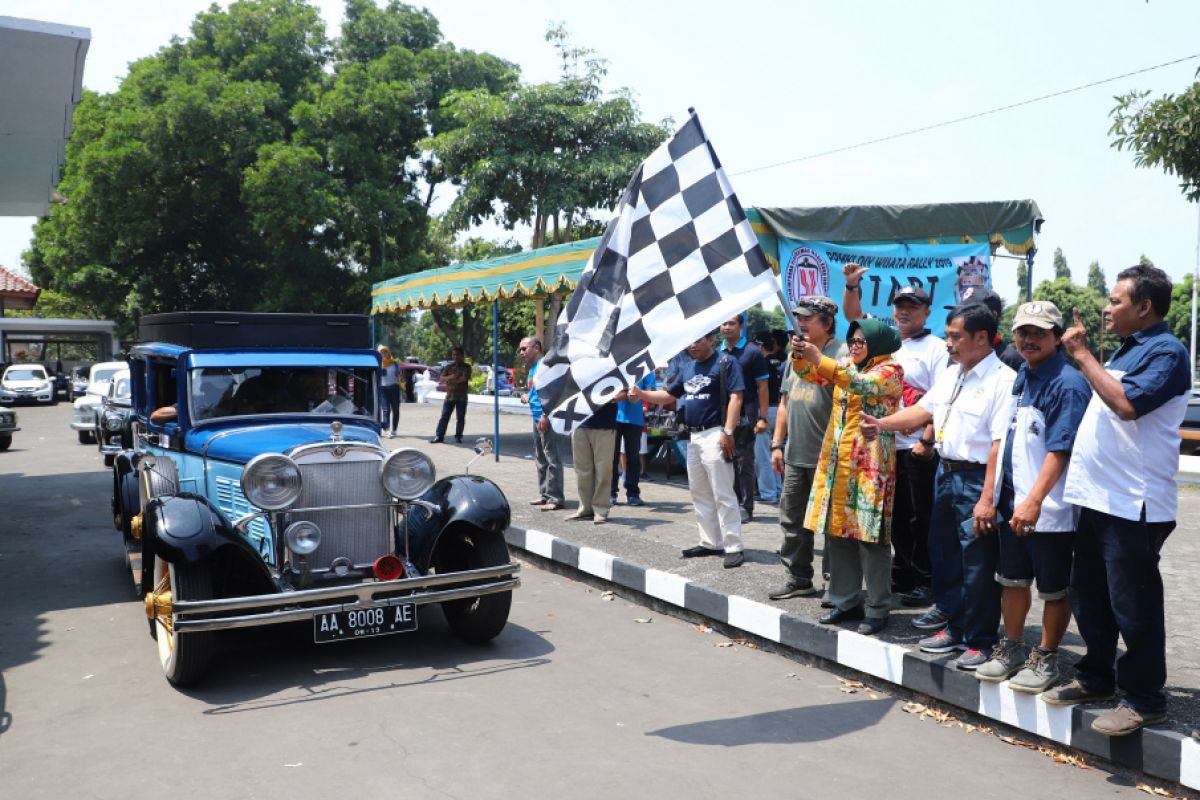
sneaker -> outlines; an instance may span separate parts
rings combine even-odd
[[[713,549],[698,545],[693,547],[682,550],[681,553],[684,558],[689,558],[711,556],[720,556],[725,554],[721,549]]]
[[[948,616],[935,606],[929,611],[912,619],[912,627],[922,630],[941,630],[948,624],[949,620]]]
[[[1168,716],[1166,712],[1142,712],[1122,703],[1112,709],[1103,713],[1092,722],[1092,730],[1102,735],[1111,737],[1124,736],[1135,732],[1147,726],[1160,724],[1167,721]]]
[[[391,430],[389,434],[389,438],[397,438],[397,433],[395,430]]]
[[[1106,691],[1094,691],[1076,678],[1066,684],[1046,691],[1042,695],[1042,700],[1052,705],[1070,705],[1082,703],[1094,703],[1110,701],[1115,698],[1115,692],[1110,689]]]
[[[970,671],[974,671],[989,661],[989,656],[981,650],[974,648],[968,648],[955,660],[954,664],[959,670]]]
[[[945,653],[966,649],[960,638],[951,634],[947,629],[943,629],[933,636],[922,639],[918,642],[919,650],[928,653]]]
[[[994,647],[990,656],[986,661],[976,669],[976,678],[982,681],[995,682],[1000,682],[1007,679],[1022,670],[1026,662],[1025,646],[1022,642],[1005,638],[1001,638]]]
[[[813,584],[811,580],[796,578],[791,578],[784,583],[769,590],[767,595],[770,600],[779,600],[797,597],[815,596],[821,593]]]
[[[724,560],[723,565],[725,569],[729,569],[738,567],[744,563],[744,555],[742,551],[738,551],[724,554]]]
[[[1037,647],[1032,650],[1024,666],[1010,681],[1010,688],[1014,691],[1031,694],[1041,693],[1059,681],[1061,677],[1058,661],[1058,650],[1047,650]]]
[[[932,592],[930,588],[921,586],[900,595],[900,602],[903,607],[916,608],[922,608],[931,606],[933,602]]]
[[[610,495],[610,506],[614,506],[619,504],[619,499],[617,495]]]
[[[635,495],[628,497],[627,502],[628,505],[634,507],[642,506],[645,504],[640,497]]]

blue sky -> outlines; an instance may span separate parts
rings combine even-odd
[[[1109,279],[1144,253],[1177,279],[1196,268],[1200,211],[1182,198],[1177,180],[1157,169],[1137,169],[1130,154],[1112,149],[1108,133],[1113,96],[1135,89],[1177,93],[1197,78],[1198,59],[988,117],[822,158],[753,172],[756,168],[1020,101],[1200,53],[1200,4],[1190,0],[1104,0],[932,2],[764,2],[754,3],[607,0],[603,3],[448,0],[422,3],[440,20],[444,36],[458,47],[491,52],[520,64],[527,82],[554,80],[560,67],[543,34],[549,21],[563,21],[579,45],[592,48],[608,60],[607,86],[632,90],[646,119],[685,119],[688,106],[695,106],[744,206],[804,206],[1034,198],[1046,217],[1034,279],[1048,277],[1053,249],[1061,246],[1080,284],[1091,261],[1099,260]],[[113,91],[129,62],[153,52],[173,35],[185,36],[193,14],[209,5],[195,0],[0,0],[0,14],[85,26],[93,31],[83,84],[98,91]],[[32,219],[0,219],[0,264],[15,267],[28,244]],[[1016,298],[1015,262],[1004,260],[995,268],[995,288],[1010,301]],[[333,34],[341,18],[341,1],[316,2]],[[491,226],[480,233],[496,238],[512,235]]]

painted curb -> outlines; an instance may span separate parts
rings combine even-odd
[[[1089,726],[1101,712],[1091,707],[1053,707],[1030,695],[1013,692],[1006,683],[986,683],[947,665],[955,653],[932,662],[916,656],[909,648],[839,628],[820,625],[815,620],[788,613],[775,606],[720,592],[678,575],[651,568],[536,530],[512,527],[505,534],[509,545],[807,654],[826,659],[1095,756],[1194,789],[1200,789],[1200,743],[1169,729],[1149,728],[1127,737],[1109,738],[1094,733]]]

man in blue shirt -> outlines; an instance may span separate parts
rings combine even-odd
[[[1063,346],[1095,390],[1078,431],[1070,461],[1064,498],[1079,507],[1071,588],[1072,610],[1088,651],[1076,665],[1076,680],[1043,694],[1045,702],[1062,705],[1111,699],[1117,687],[1125,692],[1119,706],[1099,716],[1091,727],[1104,736],[1122,736],[1167,720],[1164,594],[1159,565],[1160,549],[1175,525],[1177,494],[1174,478],[1178,468],[1179,431],[1191,389],[1192,370],[1187,352],[1163,321],[1170,307],[1172,288],[1169,278],[1158,268],[1137,265],[1120,272],[1105,309],[1106,329],[1125,339],[1107,365],[1101,366],[1088,349],[1086,332],[1075,311],[1075,324],[1063,337]],[[1126,652],[1117,659],[1118,636],[1124,641]]]
[[[744,313],[721,323],[720,330],[723,340],[722,351],[734,358],[741,369],[743,381],[746,388],[741,418],[745,422],[735,428],[734,488],[740,509],[740,522],[745,523],[752,519],[757,480],[755,465],[755,436],[768,431],[768,390],[770,366],[758,347],[750,346],[745,334],[746,314]]]
[[[734,429],[741,412],[744,384],[741,370],[733,359],[714,350],[712,333],[689,344],[688,351],[693,360],[682,368],[679,374],[666,390],[632,388],[629,393],[630,398],[662,405],[679,398],[679,412],[689,433],[687,464],[689,486],[696,512],[701,544],[681,551],[685,558],[724,555],[725,568],[738,568],[744,561],[739,510],[733,487]]]
[[[642,401],[638,400],[626,399],[617,404],[616,419],[616,445],[614,449],[610,501],[614,506],[617,502],[620,473],[620,457],[623,450],[626,456],[626,465],[624,481],[628,505],[633,506],[641,506],[639,479],[641,471],[640,453],[644,422]],[[651,373],[646,376],[637,385],[640,389],[656,389],[655,375]]]
[[[534,454],[538,477],[539,498],[529,502],[545,511],[563,509],[563,468],[561,454],[560,436],[553,431],[540,403],[533,378],[542,360],[542,345],[538,337],[528,336],[521,340],[518,350],[519,357],[528,368],[527,384],[528,390],[521,397],[521,401],[529,404],[533,421]]]
[[[993,498],[1000,524],[994,530],[1000,546],[995,580],[1002,586],[1002,616],[1005,635],[995,646],[989,660],[975,671],[980,681],[999,682],[1009,678],[1012,690],[1036,695],[1060,680],[1057,649],[1071,617],[1068,595],[1072,562],[1074,510],[1063,498],[1068,461],[1078,428],[1091,397],[1091,388],[1082,375],[1067,363],[1058,346],[1064,331],[1062,314],[1053,303],[1035,301],[1018,307],[1012,327],[1017,350],[1025,361],[1018,374],[1012,390],[1015,399],[998,460],[992,459],[989,469],[999,468]],[[1040,645],[1027,654],[1023,638],[1026,617],[1032,604],[1031,586],[1036,578],[1040,598],[1044,601]]]

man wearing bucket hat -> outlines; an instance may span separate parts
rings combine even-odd
[[[1057,649],[1070,620],[1069,590],[1075,522],[1073,509],[1063,498],[1067,466],[1075,437],[1091,395],[1091,388],[1080,372],[1068,364],[1059,347],[1064,330],[1062,314],[1052,302],[1031,302],[1018,307],[1013,325],[1016,348],[1025,361],[1013,386],[1014,403],[998,458],[994,501],[1000,518],[1009,521],[996,527],[1000,553],[995,578],[1002,587],[1002,617],[1005,635],[995,646],[989,660],[975,671],[978,680],[996,682],[1009,679],[1012,690],[1037,695],[1060,680]],[[1040,598],[1044,601],[1040,644],[1027,653],[1023,638],[1025,622],[1032,600],[1030,588],[1036,578]]]

